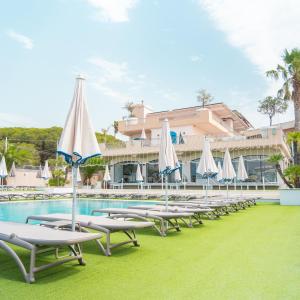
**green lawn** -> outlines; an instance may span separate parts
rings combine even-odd
[[[132,299],[274,299],[300,299],[300,207],[282,207],[278,205],[266,205],[260,204],[245,211],[232,214],[215,221],[205,221],[205,225],[193,229],[183,228],[182,233],[174,233],[163,239],[151,231],[139,233],[141,248],[135,248],[127,245],[114,250],[112,257],[108,258],[98,253],[94,243],[84,245],[84,249],[87,266],[83,267],[67,264],[37,274],[37,282],[31,285],[25,284],[10,257],[0,254],[0,299]]]

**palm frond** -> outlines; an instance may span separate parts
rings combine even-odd
[[[275,70],[270,70],[266,72],[266,76],[274,79],[277,80],[279,79],[279,73]]]
[[[290,87],[290,80],[288,80],[284,82],[283,86],[282,90],[283,88],[283,99],[286,100],[290,100],[292,99],[292,95]]]
[[[278,98],[284,98],[284,89],[282,88],[278,90],[277,95]]]
[[[293,144],[291,143],[295,142],[299,143],[300,141],[300,132],[290,132],[289,134],[288,132],[287,139],[287,143],[289,144]]]
[[[286,81],[288,78],[289,73],[288,72],[283,66],[278,64],[277,66],[277,70],[278,74],[281,74],[283,80]]]

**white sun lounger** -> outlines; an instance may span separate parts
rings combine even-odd
[[[188,208],[177,206],[170,206],[166,208],[165,204],[157,204],[155,205],[140,205],[130,206],[127,208],[132,209],[136,209],[154,211],[166,212],[179,213],[191,213],[193,214],[193,218],[196,222],[193,223],[196,224],[203,224],[202,219],[201,221],[201,216],[205,215],[208,216],[213,212],[213,209],[209,208],[204,208],[194,207]]]
[[[142,217],[148,220],[152,220],[158,222],[159,222],[159,227],[155,225],[154,228],[158,231],[161,236],[166,236],[167,231],[173,229],[180,232],[180,228],[178,222],[179,219],[183,221],[187,226],[192,226],[192,219],[193,213],[174,212],[152,211],[139,209],[127,208],[107,208],[103,209],[96,209],[92,211],[92,216],[96,213],[105,213],[109,216],[113,216],[118,217],[125,216],[134,218],[138,217]],[[185,217],[189,219],[188,224],[185,220]]]
[[[135,246],[140,246],[136,237],[135,230],[145,228],[151,227],[155,225],[153,222],[149,222],[144,218],[140,217],[135,219],[139,219],[141,221],[133,221],[117,219],[115,217],[109,218],[100,216],[76,215],[76,221],[80,226],[82,231],[90,229],[105,233],[106,237],[106,248],[98,238],[96,241],[102,252],[107,256],[111,256],[111,249],[126,244],[131,243]],[[28,223],[30,220],[45,221],[56,221],[65,220],[72,221],[72,214],[63,214],[55,213],[57,214],[51,214],[30,216],[26,219]],[[115,232],[123,232],[130,239],[119,243],[113,244],[111,242],[111,234]],[[127,216],[121,216],[124,218]]]
[[[80,232],[75,232],[63,230],[58,230],[42,226],[17,223],[0,221],[0,247],[13,258],[24,278],[27,283],[31,283],[35,282],[35,273],[70,261],[77,260],[80,265],[84,265],[82,254],[79,244],[84,242],[101,238],[101,234]],[[36,266],[36,258],[37,254],[49,251],[54,250],[56,255],[57,261],[39,266]],[[18,255],[9,245],[10,244],[21,247],[30,251],[30,261],[29,270],[28,273],[22,261]],[[71,251],[72,256],[58,257],[58,248],[62,247],[68,247]]]

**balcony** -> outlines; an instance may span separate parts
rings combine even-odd
[[[160,113],[159,115],[155,114],[151,114],[144,118],[136,118],[134,117],[125,119],[119,122],[119,132],[125,135],[131,136],[141,132],[143,128],[147,131],[154,129],[161,128],[161,123],[163,119],[168,118],[171,127],[191,126],[192,125],[200,131],[204,131],[212,135],[217,135],[234,136],[234,129],[225,122],[210,110],[201,108],[196,110],[183,113],[179,113],[175,111],[169,111]]]
[[[258,134],[255,130],[255,135],[251,135],[247,132],[247,136],[241,135],[237,136],[209,137],[211,144],[211,149],[215,151],[225,151],[226,148],[233,149],[251,149],[271,147],[274,148],[278,147],[286,157],[290,158],[291,157],[289,148],[284,141],[284,136],[282,130],[276,130],[269,128],[271,129],[264,130],[263,134]],[[142,141],[138,140],[134,140],[126,142],[120,142],[112,144],[99,144],[104,157],[113,157],[127,155],[133,155],[157,153],[159,152],[160,139],[148,139]],[[199,135],[188,135],[183,137],[183,144],[178,141],[174,144],[176,152],[195,152],[202,150],[203,136]]]

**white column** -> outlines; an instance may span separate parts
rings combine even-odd
[[[144,162],[141,166],[141,172],[144,179],[145,184],[147,181],[147,175],[146,177],[147,173],[147,169],[146,171],[147,166]]]
[[[182,164],[182,174],[184,179],[185,177],[184,181],[189,182],[191,182],[191,166],[190,161],[183,161]]]
[[[110,166],[109,168],[111,179],[111,181],[114,182],[115,181],[114,174],[114,165]]]

